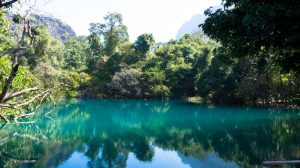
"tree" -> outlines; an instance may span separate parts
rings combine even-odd
[[[80,71],[86,69],[88,53],[87,52],[89,46],[88,45],[88,40],[85,38],[87,37],[78,37],[71,39],[65,43],[64,57],[65,61],[65,66],[69,69],[73,69],[77,71]]]
[[[152,34],[142,34],[144,35],[140,35],[137,39],[133,45],[133,47],[137,53],[141,55],[144,59],[145,57],[147,52],[148,52],[153,48],[155,44],[155,40]]]
[[[299,10],[300,6],[300,1],[289,0],[283,1],[275,0],[277,1],[263,0],[259,1],[243,0],[224,0],[224,9],[219,9],[215,11],[208,10],[204,13],[208,16],[204,24],[201,25],[205,34],[211,38],[221,42],[223,46],[230,50],[233,56],[249,56],[256,57],[261,59],[270,58],[286,72],[292,70],[300,72],[300,52],[299,48],[300,38],[300,24],[298,21],[300,18]]]
[[[127,28],[123,23],[123,19],[121,14],[117,13],[108,13],[104,18],[105,22],[104,24],[100,23],[91,23],[90,25],[90,29],[89,29],[91,33],[94,33],[102,37],[103,37],[105,46],[105,52],[107,56],[111,56],[112,55],[116,52],[118,45],[119,45],[124,42],[128,41],[128,35]]]
[[[9,109],[13,111],[19,111],[23,108],[28,107],[26,108],[35,110],[31,113],[21,114],[13,118],[17,123],[19,118],[25,118],[34,115],[36,110],[40,107],[40,105],[46,97],[50,94],[49,90],[45,91],[41,91],[41,90],[38,86],[21,90],[14,90],[14,83],[17,78],[19,73],[22,73],[22,68],[19,59],[26,50],[27,49],[32,47],[34,40],[34,34],[31,26],[29,22],[26,18],[19,15],[21,19],[22,27],[23,28],[20,39],[17,44],[13,45],[9,48],[5,47],[0,47],[5,49],[0,52],[0,59],[3,57],[10,57],[10,62],[11,66],[9,67],[7,72],[5,73],[7,76],[3,82],[1,89],[0,96],[0,118],[4,119],[6,123],[10,122],[9,118],[3,114],[3,109]],[[2,5],[8,4],[12,4],[14,2],[10,2],[1,1]],[[33,102],[39,102],[36,107],[32,108],[35,103]],[[0,26],[1,33],[6,31]],[[5,24],[5,21],[0,24]],[[4,29],[8,27],[4,26]],[[4,20],[2,18],[0,20]],[[4,16],[0,15],[2,17]]]
[[[26,50],[22,58],[23,59],[27,59],[23,62],[26,62],[33,70],[37,65],[38,63],[43,62],[49,62],[52,66],[57,68],[62,66],[62,64],[64,60],[64,53],[65,47],[61,41],[57,39],[54,38],[46,27],[40,26],[33,26],[35,33],[34,42],[31,47]]]
[[[135,69],[127,69],[129,70],[124,70],[120,72],[115,73],[110,84],[111,90],[116,95],[122,97],[142,97],[140,80],[141,76],[141,72]]]
[[[92,33],[92,34],[88,36],[88,45],[89,45],[87,49],[88,51],[87,61],[89,70],[94,70],[96,66],[97,61],[99,61],[100,57],[102,57],[104,56],[103,49],[103,45],[102,45],[100,37],[95,33]]]

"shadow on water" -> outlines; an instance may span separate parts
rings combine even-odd
[[[262,167],[261,163],[266,160],[291,160],[300,158],[300,112],[287,110],[213,107],[189,105],[179,101],[167,101],[153,100],[149,101],[135,100],[67,100],[55,106],[55,110],[46,116],[43,116],[53,108],[53,104],[46,104],[41,110],[35,120],[35,124],[19,125],[9,125],[0,130],[0,167],[75,167],[121,167],[228,167]]]

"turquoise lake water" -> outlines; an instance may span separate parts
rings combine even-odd
[[[47,167],[72,168],[76,167],[111,168],[225,168],[262,167],[262,162],[269,160],[291,160],[300,159],[300,111],[274,109],[200,106],[185,103],[181,101],[141,100],[66,100],[54,105],[50,103],[44,105],[33,120],[34,124],[9,124],[0,130],[0,167]]]

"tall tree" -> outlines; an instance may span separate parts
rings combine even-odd
[[[222,43],[223,46],[231,50],[233,55],[238,56],[246,56],[248,55],[255,56],[261,59],[269,57],[277,63],[283,70],[287,71],[294,70],[300,72],[300,50],[299,46],[300,40],[300,13],[300,1],[290,0],[280,1],[282,0],[263,0],[259,1],[247,0],[223,0],[224,8],[214,11],[208,9],[205,13],[208,17],[202,27],[205,34],[212,38]]]
[[[90,29],[89,29],[91,33],[95,33],[102,37],[104,41],[106,54],[107,56],[111,56],[116,52],[118,45],[119,45],[124,42],[128,41],[128,35],[127,28],[123,23],[123,19],[121,14],[117,13],[109,13],[104,17],[105,23],[91,23],[90,25]]]
[[[155,44],[155,40],[152,34],[142,34],[144,35],[140,35],[137,39],[133,45],[133,47],[137,53],[138,52],[143,57],[145,57],[146,53],[150,51],[154,46]]]

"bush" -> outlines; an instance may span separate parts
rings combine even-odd
[[[116,97],[129,97],[133,98],[141,97],[142,95],[142,88],[140,82],[141,74],[143,74],[139,71],[135,69],[126,69],[128,70],[123,70],[120,72],[115,73],[109,86],[110,86],[111,92]]]

